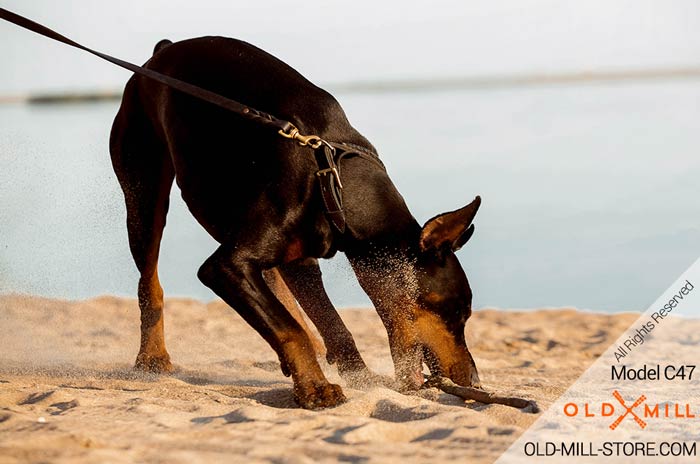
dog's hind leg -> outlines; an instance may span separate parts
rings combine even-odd
[[[131,253],[140,274],[138,286],[138,298],[141,315],[141,342],[135,365],[137,369],[153,372],[167,372],[173,369],[165,346],[163,326],[163,291],[158,278],[157,265],[160,245],[169,203],[169,196],[174,176],[174,170],[166,150],[161,146],[140,114],[136,105],[130,105],[126,94],[125,99],[115,120],[110,141],[110,150],[114,169],[124,194],[126,204],[128,236]]]
[[[329,363],[337,363],[338,371],[342,378],[352,387],[369,386],[388,383],[388,379],[383,379],[370,371],[367,367],[356,346],[354,339],[337,312],[329,298],[323,285],[321,270],[316,259],[307,259],[283,265],[279,268],[281,274],[292,293],[321,334],[327,349],[327,359]]]

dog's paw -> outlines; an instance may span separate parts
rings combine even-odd
[[[398,376],[394,382],[394,389],[399,392],[404,393],[408,393],[417,391],[423,386],[424,380],[424,375],[420,369],[415,369],[406,371]]]
[[[160,374],[169,373],[173,371],[173,367],[168,354],[160,355],[152,355],[145,353],[139,353],[135,363],[134,369],[145,372]]]
[[[294,386],[294,399],[302,408],[309,409],[319,409],[333,407],[337,406],[345,402],[346,398],[340,386],[327,383],[317,384],[311,383]]]

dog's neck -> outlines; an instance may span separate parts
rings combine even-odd
[[[386,172],[377,170],[375,166],[365,161],[359,161],[344,167],[343,180],[346,186],[344,194],[347,229],[342,238],[342,246],[339,250],[344,251],[353,264],[361,263],[389,268],[395,266],[397,262],[408,263],[414,260],[417,253],[421,230],[420,226],[409,210],[404,200],[388,176]]]

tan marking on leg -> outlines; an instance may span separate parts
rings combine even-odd
[[[158,278],[157,268],[150,278],[142,277],[140,281],[138,294],[141,313],[141,339],[139,352],[136,362],[136,368],[151,372],[168,372],[173,369],[165,345],[164,334],[163,311],[164,304],[163,297],[163,291]]]
[[[301,326],[306,333],[310,341],[315,352],[315,356],[325,356],[326,352],[325,345],[308,324],[305,316],[301,311],[295,299],[283,280],[278,270],[274,268],[263,273],[265,280],[272,291],[278,299]]]
[[[396,378],[399,390],[406,391],[416,390],[420,388],[423,382],[422,367],[422,350],[414,323],[413,310],[409,302],[394,304],[391,308],[376,307],[387,331],[392,359],[394,364]]]
[[[293,240],[289,245],[285,253],[284,262],[287,263],[294,261],[303,257],[304,253],[302,241],[298,240]]]

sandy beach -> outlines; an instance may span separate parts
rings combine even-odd
[[[220,301],[206,303],[185,299],[166,300],[166,342],[177,371],[171,376],[138,374],[130,370],[138,348],[139,314],[136,300],[108,296],[75,302],[24,296],[0,295],[0,463],[31,462],[264,462],[287,463],[324,462],[446,462],[492,462],[539,416],[504,406],[468,402],[430,388],[410,397],[382,387],[365,391],[344,388],[348,402],[331,410],[309,411],[298,408],[292,400],[291,380],[281,374],[274,351],[233,311]],[[535,400],[544,411],[639,315],[635,313],[608,315],[565,309],[520,312],[484,309],[476,311],[467,325],[467,339],[486,388]],[[346,309],[340,311],[369,366],[379,374],[393,373],[385,332],[374,310]],[[343,385],[333,366],[323,365],[329,379]]]

